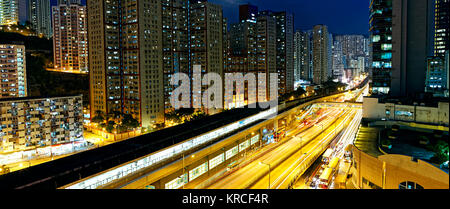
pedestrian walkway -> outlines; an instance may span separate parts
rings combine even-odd
[[[93,143],[84,148],[75,150],[72,152],[60,155],[52,155],[42,156],[36,155],[25,157],[26,156],[21,157],[11,160],[7,163],[2,164],[9,168],[9,172],[12,172],[28,168],[29,167],[41,164],[50,161],[58,159],[72,155],[81,152],[91,149],[100,147],[105,146],[109,144],[114,143],[113,141],[109,141],[105,138],[87,131],[84,131],[83,136],[84,140]]]
[[[378,146],[378,142],[379,128],[375,127],[369,127],[361,126],[358,131],[354,144],[358,149],[372,156],[377,157],[381,155],[383,155],[383,153],[379,151]]]

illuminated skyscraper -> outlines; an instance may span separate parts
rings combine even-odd
[[[370,35],[370,52],[371,62],[370,69],[372,82],[371,86],[373,94],[388,94],[390,90],[391,80],[392,58],[392,0],[372,0],[370,4],[370,27],[369,31]]]
[[[87,0],[89,16],[88,23],[89,30],[90,104],[92,118],[100,111],[106,114],[116,111],[132,115],[145,127],[155,123],[164,122],[164,103],[163,68],[163,41],[162,35],[163,23],[161,17],[162,7],[161,0],[156,3],[145,3],[141,1],[107,1]]]
[[[79,1],[59,1],[58,5],[52,7],[53,17],[53,39],[54,67],[57,71],[75,73],[88,73],[88,47],[87,16],[86,6],[82,6]]]
[[[253,73],[258,73],[258,59],[257,36],[257,26],[256,22],[250,21],[242,21],[244,22],[235,23],[230,25],[230,52],[231,50],[227,71],[229,73],[240,73],[244,74]],[[239,95],[236,93],[234,101],[238,101],[240,97],[240,101],[244,103],[236,103],[232,105],[226,103],[225,106],[227,108],[232,108],[242,106],[249,104],[257,102],[250,99],[255,98],[257,91],[249,91],[249,89],[253,89],[253,86],[249,86],[246,82],[244,91],[244,95]],[[240,89],[236,89],[236,92],[240,92]]]
[[[245,21],[256,23],[258,14],[258,7],[253,5],[247,4],[245,5],[240,5],[239,8],[239,20],[240,22]]]
[[[344,75],[344,68],[345,70],[344,61],[345,57],[343,53],[343,51],[342,42],[336,37],[336,39],[334,39],[333,47],[332,62],[333,74],[333,78],[337,79],[341,82],[343,81]]]
[[[392,52],[384,52],[380,54],[382,59],[392,59],[391,81],[390,88],[390,95],[400,97],[412,97],[420,94],[424,92],[424,88],[426,77],[427,61],[427,57],[432,55],[433,34],[434,32],[433,28],[434,0],[392,0]]]
[[[191,77],[193,70],[193,65],[201,65],[203,73],[210,72],[223,73],[223,48],[222,44],[223,28],[223,20],[221,7],[205,1],[175,0],[135,1],[106,1],[88,0],[89,22],[89,36],[91,111],[92,118],[98,110],[107,113],[117,111],[133,115],[145,127],[165,121],[164,113],[173,110],[169,99],[176,86],[170,85],[170,80],[175,73],[184,73]]]
[[[450,7],[450,0],[435,0],[435,9],[434,7],[435,14],[434,21],[435,25],[434,46],[434,54],[435,56],[444,57],[447,50],[448,52],[449,49],[449,45],[450,45],[449,41],[450,31],[449,25]]]
[[[51,11],[50,0],[29,0],[28,3],[28,10],[29,20],[31,23],[32,27],[37,33],[39,35],[49,38],[52,36],[52,30]]]
[[[304,80],[309,80],[309,68],[310,63],[309,58],[309,54],[310,40],[308,32],[296,31],[294,38],[294,75],[296,81],[297,81],[301,79]]]
[[[427,70],[425,84],[425,92],[433,93],[433,95],[438,96],[444,96],[448,97],[448,70],[449,34],[449,14],[449,0],[435,0],[434,9],[434,47],[433,52],[434,56],[427,57]]]
[[[0,25],[13,25],[24,24],[27,19],[26,5],[26,0],[0,0]]]
[[[25,45],[5,44],[0,44],[0,83],[1,87],[0,98],[27,97],[27,89],[25,49]]]
[[[277,62],[277,70],[279,82],[278,85],[279,91],[279,95],[281,95],[292,92],[294,89],[294,14],[285,11],[279,12],[275,12],[268,10],[259,12],[260,15],[267,15],[276,18],[276,34],[277,46],[276,50]]]
[[[194,65],[200,65],[203,73],[215,73],[224,78],[223,54],[224,53],[223,48],[223,22],[222,7],[219,5],[213,4],[205,0],[201,1],[191,1],[189,5],[189,25],[188,29],[190,36],[189,43],[189,65],[192,69]],[[211,109],[201,108],[208,114],[213,114],[219,111],[216,109]],[[202,88],[202,92],[204,92],[209,88],[206,86]]]
[[[265,84],[263,80],[258,80],[258,86],[266,85],[266,93],[264,96],[261,92],[257,93],[258,98],[264,98],[265,95],[265,100],[258,100],[258,102],[270,101],[270,73],[277,73],[276,64],[276,19],[272,17],[268,16],[261,15],[257,17],[257,73],[266,73],[266,77]]]
[[[329,54],[329,48],[331,47],[329,44],[329,38],[328,27],[324,25],[315,25],[313,31],[313,62],[314,68],[313,75],[313,79],[312,79],[315,84],[321,84],[327,81],[330,76],[329,72],[329,60],[331,57]]]

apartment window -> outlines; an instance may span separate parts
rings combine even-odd
[[[399,189],[425,189],[422,186],[414,182],[406,181],[399,184]]]

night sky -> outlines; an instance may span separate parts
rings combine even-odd
[[[369,6],[370,0],[209,0],[210,2],[222,5],[224,15],[228,20],[229,23],[234,23],[238,22],[239,9],[239,5],[249,3],[258,6],[259,10],[287,11],[294,13],[294,17],[295,29],[307,30],[318,24],[324,24],[328,26],[331,33],[338,34],[361,34],[368,35],[368,30]],[[56,5],[57,0],[52,0],[52,5]],[[82,4],[86,2],[86,0],[82,0]]]
[[[295,29],[307,30],[312,29],[314,25],[320,24],[324,24],[328,26],[331,33],[338,34],[361,34],[368,35],[369,6],[370,0],[209,0],[210,2],[222,5],[224,14],[224,16],[228,18],[228,23],[233,23],[238,22],[239,17],[239,5],[249,3],[258,6],[258,10],[286,11],[294,13],[294,17]]]

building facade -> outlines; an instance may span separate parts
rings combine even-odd
[[[256,23],[258,15],[258,7],[254,5],[248,4],[244,4],[246,5],[240,5],[239,8],[239,22],[246,21]]]
[[[24,45],[4,44],[0,44],[0,72],[1,78],[0,82],[1,86],[1,91],[0,98],[26,97],[27,95],[26,63],[25,47]]]
[[[450,6],[450,1],[448,0],[435,0],[435,5],[434,10],[435,8],[434,22],[435,26],[434,31],[435,29],[434,38],[434,54],[435,56],[444,57],[446,52],[450,50],[449,47],[449,42],[450,30],[449,26]]]
[[[310,63],[309,58],[309,48],[310,44],[309,43],[310,39],[308,33],[298,30],[295,32],[294,39],[294,75],[295,81],[304,80],[308,80],[310,79],[309,74],[308,72],[310,67],[309,68]]]
[[[184,73],[192,79],[193,65],[201,65],[202,73],[213,72],[222,74],[224,65],[223,56],[224,47],[222,43],[224,33],[222,12],[221,7],[205,1],[175,0],[158,0],[149,2],[137,1],[93,1],[88,1],[89,21],[89,55],[91,86],[91,118],[98,110],[105,113],[116,111],[131,114],[138,119],[143,127],[165,122],[164,114],[173,110],[170,101],[170,96],[177,86],[169,84],[174,73]],[[191,104],[200,102],[199,98],[192,98]]]
[[[434,1],[430,0],[394,0],[392,6],[392,52],[385,52],[381,54],[381,58],[392,59],[390,95],[399,97],[414,96],[424,92],[424,87],[426,75],[427,63],[427,57],[432,55],[433,34],[434,32],[433,27]]]
[[[23,24],[26,22],[27,18],[26,11],[26,7],[27,5],[26,0],[0,0],[0,25],[7,25],[5,26]]]
[[[370,68],[370,76],[372,81],[370,84],[373,94],[388,94],[390,90],[391,86],[392,55],[392,0],[371,0],[369,22],[370,27],[369,32],[370,36],[369,40],[370,56],[371,63]]]
[[[247,21],[245,20],[238,23],[230,24],[230,55],[226,74],[227,73],[238,73],[245,75],[250,73],[255,74],[259,72],[258,59],[258,50],[257,27],[257,23],[252,21]],[[257,86],[252,86],[253,83],[245,82],[243,88],[245,89],[240,89],[236,85],[236,93],[234,93],[233,98],[228,98],[232,95],[225,95],[225,108],[229,109],[243,106],[257,102]],[[261,71],[265,73],[265,70]]]
[[[371,120],[379,120],[383,119],[393,121],[401,121],[421,123],[430,124],[443,125],[448,127],[449,121],[449,102],[438,102],[438,104],[434,106],[416,105],[404,105],[387,102],[385,103],[381,103],[378,98],[364,98],[363,103],[363,118]]]
[[[329,60],[332,56],[329,56],[329,38],[328,27],[324,25],[315,25],[313,31],[313,63],[314,67],[313,76],[313,82],[319,85],[327,81],[330,76],[329,73]]]
[[[0,152],[9,152],[26,150],[41,147],[73,142],[83,137],[83,112],[82,95],[77,96],[60,97],[46,98],[34,98],[28,97],[22,98],[0,99],[0,112],[1,116],[0,133],[1,138],[0,143]]]
[[[333,45],[332,63],[333,73],[333,78],[338,80],[340,82],[345,82],[344,78],[344,74],[345,64],[344,66],[345,58],[346,58],[343,53],[343,49],[342,44],[339,40],[335,39]]]
[[[350,145],[350,150],[352,151],[353,161],[350,171],[353,174],[350,180],[357,188],[362,189],[449,189],[449,174],[429,163],[419,159],[415,160],[410,156],[394,154],[383,155],[375,157],[363,152],[353,145]]]
[[[89,73],[88,62],[88,46],[87,15],[86,6],[81,5],[80,1],[59,1],[58,5],[52,7],[53,21],[53,39],[54,67],[56,71],[74,73]]]
[[[38,35],[48,38],[51,38],[53,33],[52,27],[51,10],[50,0],[29,0],[28,3],[28,18],[31,24],[31,27],[35,30]]]
[[[447,80],[448,74],[447,76],[448,70],[446,66],[446,61],[444,57],[433,56],[435,57],[431,57],[427,58],[427,68],[425,84],[425,92],[429,92],[434,94],[436,96],[445,96],[445,92],[448,91]]]
[[[258,73],[266,73],[266,84],[258,80],[258,86],[265,85],[266,89],[265,100],[263,101],[258,100],[259,102],[270,101],[270,73],[277,73],[276,62],[276,19],[270,16],[260,15],[257,19],[257,69]],[[258,98],[264,98],[264,95],[258,93]]]
[[[276,50],[277,62],[277,66],[279,95],[283,95],[292,92],[294,89],[294,14],[285,11],[277,12],[267,10],[259,12],[260,15],[265,15],[273,17],[276,19],[276,34],[277,46]]]
[[[89,15],[88,23],[89,29],[89,52],[91,112],[91,119],[99,112],[107,114],[114,111],[130,114],[140,122],[142,126],[146,127],[152,124],[164,122],[164,80],[163,62],[168,62],[172,60],[164,60],[163,39],[162,2],[158,1],[147,4],[140,1],[99,1],[93,0],[87,2]],[[180,42],[185,46],[188,42]]]
[[[189,31],[190,37],[189,41],[190,45],[189,50],[189,66],[193,68],[194,65],[200,65],[203,73],[215,73],[224,79],[224,68],[223,63],[224,57],[223,44],[223,23],[222,6],[205,1],[193,1],[190,3],[189,18]],[[218,112],[220,108],[207,108],[203,107],[202,110],[208,114],[214,114]],[[201,92],[205,92],[208,88],[208,86],[202,86]],[[208,106],[210,106],[209,101],[202,101]],[[194,101],[194,95],[192,103],[193,105],[201,99]],[[224,84],[216,84],[220,86]]]

